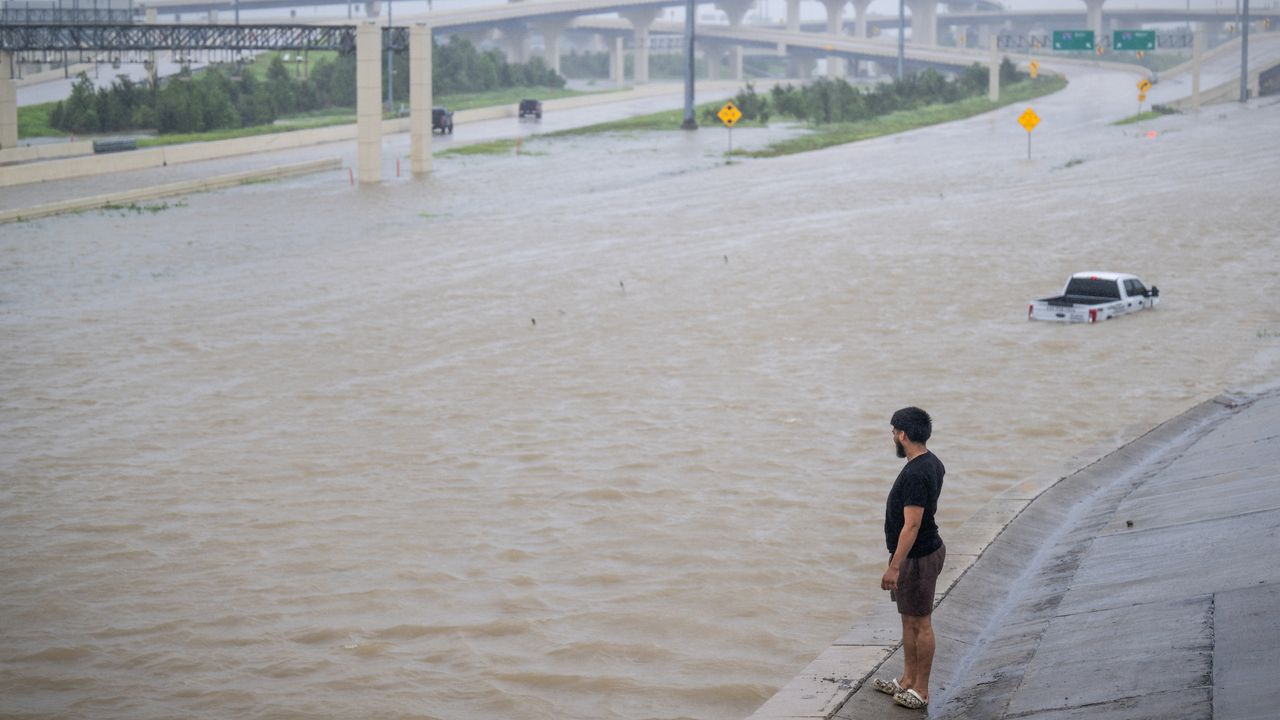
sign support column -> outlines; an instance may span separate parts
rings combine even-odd
[[[696,4],[694,0],[687,0],[685,8],[685,33],[684,94],[684,107],[682,129],[689,130],[694,130],[698,129],[694,111],[695,97],[695,50],[696,32],[695,28],[696,18]]]
[[[989,86],[989,100],[992,102],[998,102],[999,98],[999,72],[998,49],[998,37],[993,35],[990,39]]]
[[[1193,63],[1192,86],[1192,107],[1195,112],[1199,112],[1201,107],[1200,87],[1201,83],[1201,68],[1204,44],[1204,30],[1201,26],[1194,35],[1193,44]]]
[[[1249,0],[1242,0],[1242,16],[1240,25],[1242,33],[1241,58],[1240,99],[1241,104],[1247,102],[1249,96],[1248,89],[1248,50],[1249,28]]]

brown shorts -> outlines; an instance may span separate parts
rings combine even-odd
[[[918,558],[906,557],[900,570],[897,590],[890,591],[891,600],[896,601],[898,612],[903,615],[920,617],[932,615],[937,580],[944,565],[946,550],[945,544],[932,553]]]

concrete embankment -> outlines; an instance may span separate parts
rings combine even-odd
[[[252,170],[198,179],[158,185],[89,197],[71,199],[28,208],[0,211],[0,224],[34,219],[63,213],[83,211],[235,186],[255,182],[266,181],[308,173],[340,169],[342,165],[341,159],[333,158]]]
[[[934,615],[937,649],[932,678],[930,718],[1007,718],[1273,718],[1280,699],[1273,672],[1280,663],[1280,565],[1272,560],[1280,547],[1280,391],[1252,396],[1223,396],[1199,405],[1061,478],[1052,470],[1027,480],[998,497],[947,541],[950,549]],[[898,677],[902,670],[899,622],[891,603],[884,602],[751,717],[755,720],[801,717],[858,720],[909,715],[869,685],[872,676]]]

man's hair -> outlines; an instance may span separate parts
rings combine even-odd
[[[912,406],[895,411],[891,419],[891,424],[893,428],[903,431],[911,442],[923,444],[927,442],[931,436],[932,428],[932,423],[930,415],[920,408]]]

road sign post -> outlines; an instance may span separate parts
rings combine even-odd
[[[1112,51],[1143,51],[1156,49],[1156,31],[1142,30],[1117,30],[1113,32],[1112,45]]]
[[[728,130],[728,152],[732,153],[732,127],[742,118],[742,113],[731,100],[725,104],[717,114],[718,117]]]
[[[1052,42],[1052,48],[1056,51],[1091,51],[1095,49],[1095,43],[1094,32],[1090,30],[1068,30],[1064,31],[1053,31]]]
[[[1027,131],[1027,159],[1031,160],[1031,136],[1032,132],[1038,124],[1040,119],[1033,109],[1028,108],[1018,117],[1018,123]]]

